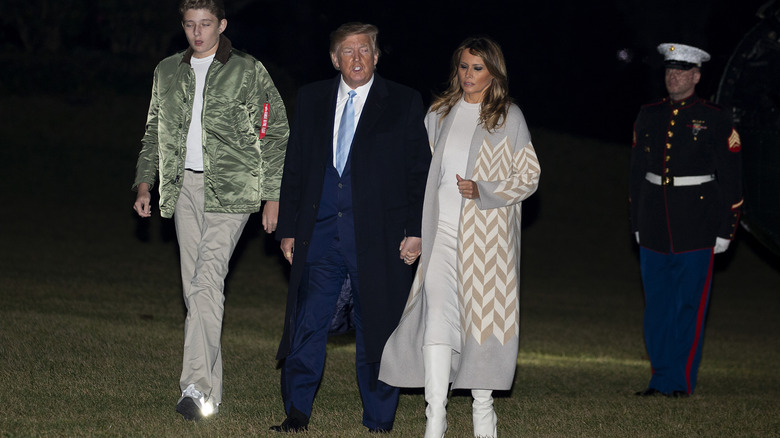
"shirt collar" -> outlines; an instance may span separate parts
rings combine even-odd
[[[367,97],[376,75],[372,75],[369,81],[365,84],[356,88],[354,90],[359,98],[364,101]],[[346,99],[351,88],[346,83],[340,74],[340,83],[338,93],[338,100]]]

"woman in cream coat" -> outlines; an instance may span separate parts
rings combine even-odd
[[[443,437],[446,430],[446,406],[449,387],[472,389],[474,436],[495,437],[497,419],[493,406],[492,390],[510,390],[515,372],[519,334],[519,276],[521,221],[521,202],[535,192],[540,176],[540,168],[523,115],[508,96],[506,67],[500,46],[488,38],[467,38],[455,52],[449,88],[435,100],[425,121],[433,151],[433,157],[427,182],[423,215],[422,256],[402,320],[385,346],[380,369],[380,379],[395,387],[425,387],[426,411],[426,437]],[[406,263],[413,263],[415,258],[407,258]]]

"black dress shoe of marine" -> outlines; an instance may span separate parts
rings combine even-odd
[[[661,395],[665,395],[660,391],[654,388],[652,388],[648,387],[647,389],[635,393],[636,396],[640,396],[645,397],[650,396]]]
[[[689,396],[689,395],[686,391],[678,390],[674,390],[676,391],[672,391],[668,396],[674,398],[685,398]]]

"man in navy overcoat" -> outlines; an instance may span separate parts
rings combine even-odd
[[[334,66],[341,73],[335,78],[306,85],[299,90],[283,176],[277,232],[285,258],[292,264],[283,337],[276,358],[283,361],[281,376],[282,393],[287,417],[282,424],[270,429],[281,432],[295,432],[307,429],[315,393],[322,377],[328,329],[344,280],[349,277],[352,287],[356,336],[356,368],[363,406],[363,424],[371,431],[388,431],[392,428],[398,401],[398,389],[378,381],[378,369],[384,344],[400,319],[413,279],[412,263],[420,252],[421,219],[424,191],[431,154],[423,122],[424,110],[419,92],[387,80],[374,73],[379,54],[376,42],[377,28],[368,24],[348,23],[331,33],[330,55]]]

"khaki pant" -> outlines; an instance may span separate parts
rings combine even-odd
[[[221,403],[222,385],[221,331],[224,308],[224,282],[231,256],[250,214],[204,213],[204,174],[186,170],[181,192],[175,208],[174,218],[180,251],[184,301],[187,308],[182,371],[180,382],[182,391],[191,383],[216,406]]]

